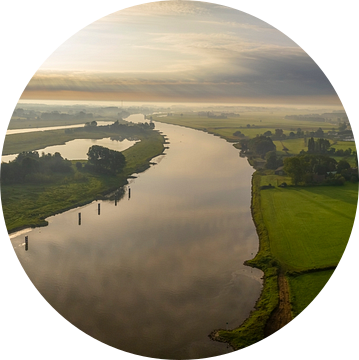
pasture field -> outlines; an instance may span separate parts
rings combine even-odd
[[[347,150],[349,148],[353,149],[352,150],[352,151],[356,151],[356,146],[354,141],[337,141],[336,143],[331,146],[337,150],[341,149],[342,150]]]
[[[325,270],[312,272],[303,274],[296,276],[288,276],[290,291],[291,302],[293,315],[296,316],[301,312],[312,302],[322,289],[330,278],[334,271],[334,269],[329,270]]]
[[[310,269],[336,266],[344,251],[352,229],[356,211],[358,192],[357,184],[346,182],[344,186],[291,187],[285,188],[275,188],[261,191],[261,206],[264,222],[269,235],[271,252],[285,270],[301,271]]]
[[[272,142],[276,145],[276,146],[277,155],[287,155],[285,151],[283,151],[283,146],[285,146],[288,150],[288,154],[291,155],[296,155],[300,153],[303,150],[307,151],[308,149],[307,145],[304,139],[305,138],[297,138],[293,139],[288,139],[280,141],[276,140]]]
[[[183,113],[183,117],[179,114],[174,114],[171,116],[166,116],[152,115],[152,119],[156,121],[161,122],[188,127],[201,130],[205,130],[209,132],[220,136],[230,141],[235,141],[239,139],[232,134],[239,130],[246,136],[252,138],[269,130],[274,133],[277,128],[283,129],[284,134],[288,135],[291,131],[296,132],[299,127],[303,131],[315,131],[320,127],[325,131],[332,130],[332,128],[338,126],[334,123],[319,122],[298,120],[292,120],[284,119],[285,115],[290,114],[290,110],[287,112],[267,112],[249,112],[241,113],[240,116],[223,119],[209,118],[204,116],[200,116],[196,113]]]
[[[85,119],[78,119],[74,118],[70,119],[61,119],[55,120],[49,119],[43,120],[45,119],[30,119],[18,117],[12,117],[12,118],[9,124],[8,129],[22,129],[42,127],[63,126],[79,124],[83,124],[87,122],[96,121],[116,121],[108,117],[96,117]]]

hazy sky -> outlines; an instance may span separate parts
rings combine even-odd
[[[306,53],[282,33],[265,23],[242,12],[215,4],[178,0],[145,4],[123,10],[96,21],[79,32],[58,48],[43,64],[28,85],[21,99],[115,100],[136,101],[175,101],[250,103],[277,103],[339,105],[340,101],[330,83],[322,72]]]

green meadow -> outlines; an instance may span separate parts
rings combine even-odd
[[[302,312],[315,298],[323,288],[333,273],[335,269],[329,269],[325,270],[307,273],[295,276],[288,276],[289,284],[290,288],[291,302],[293,315],[295,316]]]
[[[291,187],[261,190],[261,205],[264,221],[269,235],[272,255],[280,262],[281,266],[287,270],[301,271],[316,268],[336,266],[343,253],[351,232],[355,216],[358,192],[357,184],[347,183],[343,186]]]
[[[3,155],[16,154],[25,151],[32,151],[51,146],[64,144],[69,141],[76,139],[100,139],[113,136],[113,133],[103,130],[94,132],[84,131],[86,130],[67,133],[62,129],[58,130],[39,131],[35,132],[25,133],[6,135],[3,150]],[[101,127],[97,128],[101,130]]]
[[[341,149],[342,150],[346,150],[350,148],[353,150],[351,151],[356,151],[356,146],[354,141],[337,141],[331,146],[333,147],[337,150]]]
[[[209,118],[204,116],[200,116],[196,113],[185,113],[181,116],[180,114],[174,114],[171,116],[164,116],[152,115],[153,120],[166,123],[183,126],[205,131],[222,137],[230,141],[239,141],[238,137],[233,136],[233,132],[240,131],[246,136],[252,138],[267,131],[275,132],[275,129],[283,129],[283,133],[288,136],[291,131],[296,132],[299,127],[303,131],[315,131],[320,127],[325,131],[332,130],[336,125],[332,123],[285,119],[285,115],[290,114],[291,110],[287,112],[281,111],[273,111],[272,113],[264,112],[245,112],[236,117],[230,117],[223,119]]]

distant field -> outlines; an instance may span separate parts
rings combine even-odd
[[[270,240],[272,254],[277,258],[285,269],[302,271],[303,270],[337,265],[345,248],[351,232],[355,216],[358,192],[357,184],[347,183],[343,186],[334,187],[330,186],[284,188],[277,188],[261,191],[261,205],[264,221],[267,228]]]
[[[200,116],[195,113],[185,113],[181,117],[179,113],[171,116],[160,116],[152,115],[153,120],[172,124],[184,126],[196,129],[205,130],[219,135],[229,140],[234,140],[238,138],[233,137],[233,133],[238,130],[247,136],[254,137],[258,134],[262,134],[269,130],[273,132],[278,128],[282,129],[287,136],[292,131],[296,132],[299,127],[303,131],[315,131],[320,127],[324,130],[330,130],[338,125],[332,123],[303,121],[295,120],[288,120],[283,117],[287,114],[280,112],[266,113],[256,112],[241,113],[239,117],[230,117],[226,119],[216,119]],[[246,125],[250,125],[249,129]]]
[[[308,306],[314,299],[322,289],[325,285],[335,270],[324,270],[310,273],[306,273],[298,276],[289,276],[288,278],[290,289],[292,308],[293,314],[296,316]]]
[[[350,142],[344,141],[338,141],[337,143],[332,146],[333,147],[337,150],[341,149],[344,150],[346,150],[351,147],[352,151],[356,151],[356,146],[354,141],[348,141]]]
[[[298,138],[294,139],[290,139],[279,141],[273,141],[276,146],[277,154],[280,155],[286,155],[285,151],[283,151],[283,145],[288,149],[288,153],[292,155],[294,155],[298,154],[303,150],[307,151],[308,150],[307,145],[304,140],[304,138]]]
[[[8,129],[23,129],[41,127],[63,126],[70,125],[81,124],[85,123],[89,121],[101,121],[114,120],[107,117],[100,117],[96,118],[96,117],[89,119],[69,119],[49,120],[33,119],[29,120],[24,118],[15,117],[11,119],[9,124]]]

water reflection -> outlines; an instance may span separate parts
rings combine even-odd
[[[83,160],[87,159],[87,153],[90,146],[96,145],[103,146],[116,151],[122,151],[134,145],[137,141],[124,139],[120,141],[114,140],[110,138],[106,138],[102,139],[76,139],[68,142],[62,145],[51,146],[41,149],[37,150],[40,155],[42,152],[54,154],[55,152],[59,152],[63,158],[67,158],[69,160]],[[18,154],[14,154],[12,155],[6,155],[1,157],[1,162],[8,162],[14,160]]]
[[[58,312],[79,328],[97,339],[117,348],[137,354],[160,358],[197,358],[218,355],[231,351],[226,345],[209,340],[208,335],[215,328],[235,327],[245,319],[253,308],[261,290],[261,271],[243,266],[243,262],[257,252],[258,242],[250,212],[250,183],[252,171],[245,159],[239,158],[237,150],[223,140],[201,132],[169,125],[156,123],[156,127],[166,134],[171,143],[166,155],[155,160],[159,163],[138,176],[127,190],[129,199],[131,190],[137,194],[128,201],[118,201],[115,208],[115,199],[92,204],[49,218],[49,227],[31,230],[31,252],[18,251],[17,244],[22,242],[23,236],[14,237],[12,241],[19,258],[30,278],[41,293]],[[77,226],[79,209],[81,213],[81,226]],[[101,216],[97,215],[100,204]]]

